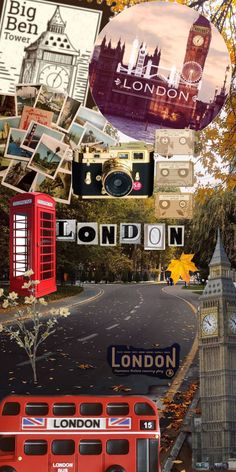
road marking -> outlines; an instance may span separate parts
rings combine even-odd
[[[62,306],[61,308],[71,308],[97,300],[99,298],[104,294],[104,290],[102,288],[97,294],[86,299],[69,305]],[[50,305],[50,309],[46,310],[47,311],[41,313],[42,317],[43,318],[51,315],[52,316],[50,313],[50,311],[53,307],[53,304],[60,302],[61,299],[58,299],[48,303],[51,305],[52,305],[52,308]],[[4,321],[2,321],[2,323],[3,325],[8,324],[14,324],[14,319],[9,318]],[[26,315],[21,317],[21,320],[26,320],[31,319],[31,315]],[[58,317],[61,315],[53,315]],[[0,313],[1,315],[2,313],[2,312]]]
[[[124,318],[124,320],[128,320],[132,317],[130,316],[126,316],[128,317]]]
[[[77,302],[67,306],[67,308],[71,308],[78,305],[84,304],[97,299],[99,298],[104,294],[104,290],[102,288],[97,294],[88,298],[84,300],[80,301]],[[57,300],[60,301],[60,300],[61,299]]]
[[[137,311],[133,309],[133,310],[130,311],[130,314],[132,314],[136,312]]]
[[[97,334],[99,333],[96,333],[92,334],[83,338],[78,339],[79,342],[80,340],[80,342],[88,340],[93,338],[99,335]]]
[[[110,330],[120,325],[118,324],[114,324],[114,325],[107,327],[106,330]]]
[[[51,352],[47,353],[45,353],[45,354],[38,357],[36,357],[36,361],[42,360],[53,355],[55,355]],[[17,366],[19,366],[19,367],[27,365],[31,363],[30,361],[23,361],[25,362],[18,363]]]

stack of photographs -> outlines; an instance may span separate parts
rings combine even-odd
[[[107,121],[100,112],[86,108],[77,101],[66,94],[45,85],[21,84],[16,86],[15,95],[0,95],[0,175],[2,185],[21,193],[31,191],[48,193],[59,203],[70,203],[72,191],[71,180],[73,150],[81,144],[98,145],[106,149],[111,145],[116,144],[116,140],[104,131],[107,126]]]

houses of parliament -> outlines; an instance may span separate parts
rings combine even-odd
[[[175,66],[169,69],[160,66],[162,51],[156,47],[152,55],[148,53],[147,45],[145,43],[139,44],[137,37],[133,42],[128,63],[124,64],[124,58],[126,45],[119,40],[116,47],[112,47],[111,41],[104,37],[100,45],[96,45],[90,65],[90,85],[94,100],[104,115],[114,115],[139,121],[155,123],[158,127],[183,128],[188,127],[195,130],[199,130],[205,127],[217,114],[224,103],[226,96],[226,76],[221,88],[214,91],[212,99],[208,102],[201,101],[198,97],[205,65],[211,42],[211,24],[204,16],[200,15],[190,28],[182,70],[178,72]]]

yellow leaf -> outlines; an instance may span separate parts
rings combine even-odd
[[[190,276],[189,271],[194,272],[198,270],[194,263],[192,261],[194,254],[185,254],[183,253],[180,258],[181,259],[172,259],[171,262],[167,268],[168,269],[166,270],[171,272],[171,276],[175,285],[178,281],[180,277],[181,277],[183,281],[189,283],[190,279]]]

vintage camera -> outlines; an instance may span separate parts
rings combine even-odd
[[[156,217],[161,218],[189,219],[191,219],[193,215],[193,194],[187,193],[157,193],[155,197],[155,213]]]
[[[73,193],[84,199],[107,198],[119,198],[123,197],[130,198],[146,198],[152,195],[154,182],[154,167],[153,148],[142,142],[134,142],[121,144],[117,146],[110,147],[108,151],[86,147],[82,147],[74,151],[72,174],[73,188]]]
[[[195,155],[196,134],[193,130],[187,129],[178,129],[180,130],[172,129],[158,129],[155,133],[155,142],[154,151],[158,154],[168,158],[174,155]]]
[[[193,186],[194,182],[194,167],[193,162],[189,161],[156,161],[156,184],[161,187],[162,186],[180,186],[187,187]]]

